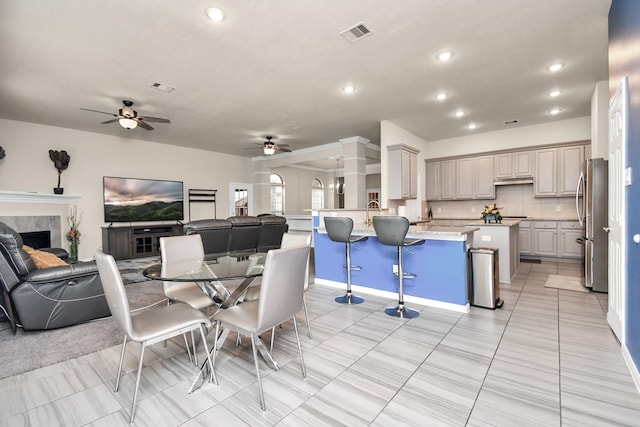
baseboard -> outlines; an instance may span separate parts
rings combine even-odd
[[[424,298],[412,296],[405,294],[404,297],[405,302],[408,302],[422,305],[430,307],[438,308],[463,313],[468,313],[470,310],[470,304],[462,305],[450,303]],[[397,293],[364,287],[365,286],[352,285],[352,291],[355,293],[359,293],[366,294],[388,298],[397,301],[398,297]],[[314,283],[328,286],[339,289],[346,289],[346,285],[345,283],[316,278]]]
[[[623,357],[627,365],[638,392],[640,392],[640,373],[631,356],[627,349],[626,345],[622,345],[621,348]]]

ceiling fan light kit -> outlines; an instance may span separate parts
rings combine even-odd
[[[135,120],[128,118],[121,118],[120,120],[119,118],[119,123],[122,127],[126,129],[131,130],[136,128],[138,124]]]
[[[270,142],[265,142],[264,145],[263,151],[265,155],[270,156],[274,154],[276,150],[275,146],[276,145]]]

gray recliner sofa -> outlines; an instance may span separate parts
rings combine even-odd
[[[226,255],[240,255],[253,252],[265,252],[271,249],[279,248],[281,243],[283,234],[288,231],[288,225],[285,217],[267,214],[257,216],[234,216],[227,219],[209,219],[192,221],[184,225],[184,234],[200,234],[202,238],[205,254],[208,259],[215,258]]]
[[[0,223],[0,284],[2,288],[0,303],[6,312],[13,331],[19,326],[26,330],[38,330],[59,328],[111,315],[104,294],[97,268],[96,262],[78,262],[49,268],[37,269],[35,263],[23,248],[23,242],[20,234],[4,223]],[[63,258],[68,255],[64,249],[57,248],[47,251]]]

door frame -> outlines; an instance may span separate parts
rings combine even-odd
[[[229,207],[230,211],[229,216],[236,216],[235,205],[235,196],[236,190],[247,190],[247,199],[248,215],[251,216],[254,214],[253,189],[253,184],[249,183],[243,183],[229,182]]]

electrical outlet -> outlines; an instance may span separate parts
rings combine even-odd
[[[562,206],[558,205],[556,207],[556,212],[560,212],[561,211],[561,207]]]
[[[482,241],[490,242],[491,240],[491,236],[489,235],[482,235],[481,238]]]
[[[395,263],[392,267],[393,274],[397,275],[398,273],[398,265],[396,264]]]
[[[442,211],[440,207],[438,207],[437,210],[438,213],[441,213]]]
[[[476,208],[474,207],[472,207],[471,210],[472,213],[475,213],[476,212]]]

